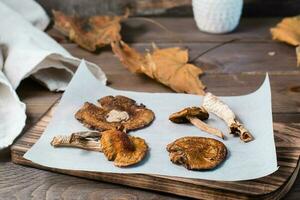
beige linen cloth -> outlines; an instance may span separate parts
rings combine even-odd
[[[81,60],[72,56],[54,40],[42,31],[47,27],[49,20],[48,16],[39,4],[32,0],[0,0],[0,149],[9,146],[20,133],[25,125],[26,116],[25,112],[26,108],[25,104],[20,101],[15,91],[23,79],[30,76],[34,77],[39,82],[47,87],[50,91],[61,91],[65,89],[73,74]],[[96,65],[89,62],[85,62],[94,75],[105,84],[106,82],[106,77],[103,71]]]

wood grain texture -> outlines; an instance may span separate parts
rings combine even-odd
[[[33,80],[29,78],[21,82],[19,89],[18,87],[17,92],[21,100],[25,103],[27,108],[26,110],[27,118],[25,130],[37,122],[40,117],[54,104],[57,99],[61,97],[62,93],[60,92],[51,92]]]
[[[79,199],[100,199],[98,200],[122,199],[127,200],[133,199],[174,200],[179,198],[177,197],[158,193],[154,193],[147,191],[143,191],[123,186],[121,188],[119,185],[104,183],[58,174],[32,168],[25,167],[8,162],[8,163],[1,164],[0,171],[0,200],[22,200],[27,199],[38,200],[45,199],[49,200],[62,199],[68,200]]]
[[[205,180],[170,177],[154,175],[132,174],[121,174],[101,173],[78,171],[54,169],[37,165],[23,158],[23,154],[36,142],[43,132],[52,117],[54,106],[39,122],[27,131],[24,136],[19,139],[12,147],[12,160],[14,163],[26,165],[81,177],[103,181],[127,185],[135,187],[165,192],[194,198],[203,197],[209,199],[225,197],[228,199],[234,199],[238,197],[241,199],[248,198],[255,198],[259,197],[264,199],[273,198],[277,199],[288,191],[294,180],[292,177],[297,176],[299,168],[300,142],[300,124],[295,123],[291,124],[281,123],[275,123],[274,127],[277,155],[278,163],[280,167],[278,171],[268,176],[262,178],[249,181],[229,182],[211,181]]]
[[[175,18],[167,17],[155,17],[150,19],[164,26],[169,32],[165,31],[160,27],[152,23],[139,18],[130,18],[123,23],[121,33],[124,41],[131,43],[139,43],[160,42],[167,43],[174,42],[178,43],[179,39],[183,43],[193,43],[197,42],[218,43],[233,40],[237,40],[240,42],[272,42],[272,41],[269,29],[277,24],[282,18],[241,18],[240,24],[235,31],[227,34],[209,34],[199,31],[193,18],[179,17]],[[70,42],[60,34],[55,29],[50,29],[48,33],[58,39],[60,43]]]

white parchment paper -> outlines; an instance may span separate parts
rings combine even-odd
[[[116,90],[108,87],[104,85],[93,76],[86,66],[84,62],[82,62],[62,98],[49,125],[42,136],[38,141],[23,157],[41,165],[54,168],[91,171],[99,172],[155,174],[190,178],[216,180],[231,181],[253,179],[265,176],[272,173],[278,169],[275,148],[272,121],[271,98],[269,78],[268,75],[260,88],[254,92],[245,96],[224,97],[220,98],[224,101],[231,107],[240,119],[255,137],[254,141],[247,143],[242,142],[236,137],[226,134],[227,138],[224,142],[228,149],[229,153],[225,162],[215,169],[208,171],[190,171],[181,166],[175,165],[170,162],[166,146],[176,139],[185,136],[196,136],[211,137],[220,140],[204,132],[191,125],[184,125],[171,123],[167,118],[170,114],[188,106],[199,106],[202,102],[202,97],[194,95],[170,93],[152,93],[132,92]],[[79,149],[69,148],[54,148],[49,144],[53,137],[57,135],[67,135],[73,132],[78,131],[87,130],[74,117],[75,112],[87,101],[94,103],[100,98],[107,95],[125,95],[145,105],[154,111],[156,117],[153,123],[149,127],[129,133],[132,135],[145,139],[150,148],[148,155],[140,164],[126,168],[119,168],[114,166],[112,162],[107,161],[104,155],[99,152],[92,152]],[[212,115],[207,122],[213,126],[219,128],[225,133],[229,132],[223,121]]]

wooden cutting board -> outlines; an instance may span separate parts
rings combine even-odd
[[[289,191],[297,176],[299,169],[300,141],[300,125],[291,123],[274,123],[274,130],[278,162],[280,167],[278,171],[268,176],[258,179],[248,181],[228,182],[213,181],[162,176],[142,174],[118,174],[91,172],[68,170],[64,170],[53,168],[45,167],[35,164],[30,161],[23,158],[23,156],[39,138],[45,129],[51,118],[56,105],[54,105],[40,120],[21,137],[16,142],[11,148],[12,161],[17,164],[20,164],[70,175],[96,180],[131,186],[134,187],[158,191],[189,197],[205,199],[214,199],[218,198],[227,199],[254,199],[258,198],[263,199],[278,199],[282,197]],[[244,158],[247,159],[247,154]]]

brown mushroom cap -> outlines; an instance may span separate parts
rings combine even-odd
[[[197,137],[182,137],[169,144],[167,147],[167,151],[169,152],[170,159],[173,163],[177,164],[182,165],[188,169],[193,170],[203,170],[212,169],[219,165],[222,161],[226,158],[227,152],[226,146],[221,142],[217,140],[211,138]]]
[[[107,130],[102,133],[102,136],[100,141],[101,143],[102,150],[107,159],[111,161],[114,161],[114,165],[120,167],[124,167],[128,166],[133,165],[141,161],[145,156],[147,152],[148,147],[144,140],[138,137],[130,136],[123,132],[116,130]]]
[[[153,121],[154,117],[154,112],[148,109],[143,105],[137,105],[135,101],[131,99],[124,96],[107,96],[97,100],[101,106],[101,108],[91,103],[86,102],[80,110],[75,114],[75,118],[84,124],[88,128],[101,131],[113,129],[122,130],[126,130],[124,131],[138,129],[148,125]],[[107,120],[107,116],[111,111],[122,112],[126,112],[128,115],[128,119],[115,122],[111,122]]]
[[[169,116],[169,120],[170,120],[175,123],[189,123],[189,121],[187,118],[187,116],[191,117],[195,117],[201,120],[205,120],[208,119],[209,115],[207,111],[202,107],[188,107],[178,112],[174,113]]]

